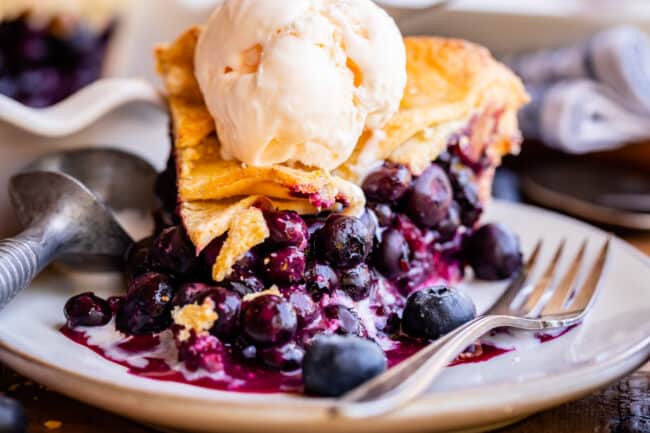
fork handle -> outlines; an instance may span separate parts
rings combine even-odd
[[[400,408],[420,396],[427,391],[431,384],[450,363],[470,345],[491,330],[502,327],[513,327],[521,329],[536,330],[546,329],[545,323],[536,320],[506,316],[489,315],[476,318],[431,344],[409,359],[385,373],[377,377],[346,395],[332,408],[335,414],[351,418],[368,418],[385,414]]]

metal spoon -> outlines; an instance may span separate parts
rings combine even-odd
[[[138,157],[121,151],[95,148],[52,154],[39,159],[10,179],[10,196],[19,221],[25,230],[14,238],[0,241],[0,310],[25,287],[39,272],[54,260],[58,260],[78,270],[102,271],[118,269],[121,265],[124,252],[132,242],[131,238],[117,221],[114,212],[129,209],[145,211],[153,208],[153,188],[156,172],[149,164]]]

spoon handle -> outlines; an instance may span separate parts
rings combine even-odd
[[[45,242],[33,230],[27,230],[13,238],[5,239],[0,241],[0,311],[21,291],[25,288],[44,267],[51,262],[57,250],[50,242]]]

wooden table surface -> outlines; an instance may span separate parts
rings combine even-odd
[[[650,363],[642,369],[617,383],[588,397],[533,416],[519,423],[501,430],[501,433],[650,433]],[[29,431],[33,433],[43,432],[80,433],[149,433],[154,431],[122,418],[78,402],[46,389],[16,374],[0,365],[0,392],[17,399],[23,403],[30,423]],[[625,239],[650,255],[650,234],[621,234]]]

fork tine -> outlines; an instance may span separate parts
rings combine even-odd
[[[518,315],[523,316],[532,312],[552,282],[558,264],[562,255],[567,240],[563,238],[546,270],[529,295],[523,306],[519,308]]]
[[[528,259],[524,265],[522,270],[515,276],[501,296],[487,312],[490,314],[507,314],[510,310],[510,306],[525,284],[527,279],[537,262],[543,244],[541,239],[539,239],[536,244]]]
[[[569,306],[565,309],[570,312],[577,312],[582,311],[589,307],[590,303],[594,299],[606,263],[611,242],[611,235],[602,248],[584,283]]]
[[[572,262],[569,269],[565,274],[560,283],[554,290],[553,294],[543,309],[540,315],[554,314],[558,314],[562,312],[567,299],[575,285],[577,275],[581,267],[587,245],[587,239],[585,239],[582,244],[578,252]]]

